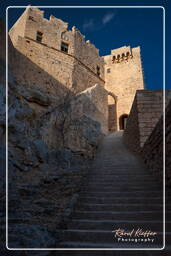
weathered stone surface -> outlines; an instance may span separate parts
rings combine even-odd
[[[102,133],[107,134],[108,130],[108,91],[105,90],[101,85],[97,84],[87,89],[76,95],[76,96],[71,103],[71,114],[72,118],[80,118],[84,115],[85,115],[96,121],[98,121],[101,125],[101,129]]]
[[[41,225],[34,225],[14,224],[15,225],[11,225],[9,229],[9,247],[12,248],[24,248],[22,247],[29,248],[46,248],[51,245],[52,247],[57,241],[57,236],[54,240],[54,237],[50,236],[49,230],[47,230],[47,228]],[[17,236],[18,238],[16,242],[16,234],[12,234],[14,229],[17,233]],[[55,240],[56,238],[56,242]]]
[[[28,61],[20,56],[21,63],[15,68],[14,72],[17,73],[17,80],[21,83],[34,88],[35,83],[39,88],[43,88],[49,95],[53,96],[53,93],[58,94],[55,96],[60,98],[62,94],[63,86],[67,88],[72,88],[73,91],[79,92],[98,83],[104,86],[104,63],[103,58],[99,56],[99,50],[91,43],[85,41],[84,37],[78,29],[73,27],[72,31],[68,29],[68,23],[65,22],[52,16],[48,20],[44,18],[44,12],[36,8],[28,7],[19,19],[10,30],[9,34],[16,49],[31,61]],[[63,41],[69,45],[68,52],[61,51],[61,43]],[[41,41],[36,41],[37,31],[41,32],[43,36]],[[100,75],[97,74],[97,65],[100,70]],[[58,80],[58,86],[55,85]],[[15,61],[14,57],[11,61]],[[29,65],[32,61],[33,65]]]
[[[140,47],[131,48],[130,46],[125,46],[111,51],[111,54],[103,57],[99,56],[99,51],[88,39],[86,42],[84,37],[79,30],[74,26],[71,31],[68,28],[68,23],[51,16],[49,20],[44,18],[44,11],[29,6],[24,12],[18,20],[9,31],[9,35],[15,48],[17,49],[17,53],[11,58],[14,68],[13,72],[16,74],[16,78],[19,83],[31,88],[38,88],[44,91],[44,94],[49,95],[51,99],[51,105],[58,105],[62,103],[68,89],[74,94],[85,90],[92,87],[97,83],[116,96],[117,100],[110,96],[108,98],[110,120],[109,125],[109,130],[121,130],[124,128],[120,125],[124,114],[128,115],[137,89],[144,89],[143,75],[140,51]],[[31,100],[44,106],[48,106],[48,103],[33,99]],[[104,119],[109,117],[107,111],[105,110]],[[98,108],[101,98],[99,97],[96,108]],[[64,43],[66,47],[65,51],[62,46]],[[102,127],[107,122],[103,120]],[[111,103],[115,108],[110,108]],[[40,33],[41,37],[36,36]],[[18,63],[17,67],[13,64]],[[99,116],[98,119],[102,120]]]
[[[42,78],[42,88],[33,84],[27,87],[16,79],[16,70],[12,63],[14,56],[20,62],[23,56],[17,57],[18,54],[10,43],[9,52],[9,80],[8,91],[9,95],[8,116],[8,154],[9,210],[9,225],[10,233],[8,247],[55,247],[59,239],[55,234],[55,230],[63,221],[66,216],[65,209],[67,209],[69,215],[72,211],[76,196],[80,189],[89,167],[89,160],[94,154],[102,135],[100,123],[92,119],[84,112],[81,119],[73,118],[71,104],[70,92],[63,91],[63,98],[55,104],[55,101],[59,99],[54,95],[47,95],[43,89],[44,81]],[[5,61],[1,59],[3,64],[0,89],[0,140],[1,138],[0,155],[1,184],[0,196],[5,199],[4,195],[5,189],[5,127],[6,123],[5,114]],[[5,222],[3,220],[1,239],[4,243]],[[4,220],[5,210],[1,216]],[[3,208],[4,210],[4,200],[2,200]],[[30,255],[28,251],[26,255]]]
[[[66,120],[66,122],[64,128],[65,135],[64,139],[64,143],[65,147],[70,149],[75,152],[80,152],[86,156],[88,156],[92,157],[94,154],[95,150],[96,150],[101,138],[101,128],[99,123],[93,120],[86,116],[83,116],[79,119],[74,119],[70,121]]]
[[[26,93],[25,97],[29,102],[33,102],[38,104],[42,106],[48,106],[50,105],[50,101],[49,97],[45,95],[39,90],[35,88],[34,90],[27,91],[27,95]]]
[[[170,188],[171,186],[171,160],[170,156],[171,148],[171,101],[170,101],[166,109],[166,113],[165,132],[165,147],[166,151],[165,156],[165,162],[164,164],[163,157],[163,151],[164,147],[163,142],[163,116],[161,117],[156,126],[146,141],[142,149],[141,153],[145,163],[160,180],[161,184],[163,181],[163,175],[164,170],[163,167],[165,163],[165,179],[166,183]]]
[[[115,116],[113,123],[115,124],[115,130],[121,130],[122,128],[120,124],[120,119],[122,119],[122,116],[126,114],[129,115],[135,95],[137,90],[144,89],[144,84],[142,66],[141,60],[140,47],[131,48],[130,46],[124,46],[117,49],[111,50],[111,55],[104,56],[105,68],[105,89],[117,96],[117,103],[109,95],[109,105],[115,104],[116,112],[112,114]]]
[[[127,123],[126,129],[124,132],[124,138],[125,142],[132,150],[136,152],[140,152],[144,145],[144,144],[152,132],[163,113],[163,91],[161,90],[156,90],[152,91],[146,90],[138,90],[135,97],[129,117]],[[171,98],[171,92],[169,89],[166,93],[166,106]]]

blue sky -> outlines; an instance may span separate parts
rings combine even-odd
[[[145,82],[147,89],[162,89],[163,83],[163,71],[162,73],[163,65],[163,8],[78,8],[80,9],[72,8],[53,8],[49,9],[45,9],[45,17],[48,18],[51,14],[69,23],[69,29],[74,25],[85,35],[86,40],[90,40],[100,51],[100,55],[106,55],[110,54],[110,50],[126,45],[130,45],[132,47],[141,46],[141,51],[143,68],[144,70]],[[130,6],[133,5],[149,5],[166,6],[166,29],[169,30],[169,16],[170,6],[168,5],[166,0],[146,0],[140,1],[130,0],[121,1],[123,0],[97,1],[63,1],[36,1],[29,0],[31,1],[4,1],[4,6],[2,6],[1,10],[4,14],[5,6],[14,5],[15,2],[15,6],[25,5],[29,4],[39,6],[43,4],[46,5],[87,5],[115,5],[113,6],[122,5]],[[170,54],[170,50],[169,45],[170,35],[166,34],[167,57],[166,62],[167,69],[166,70],[166,88],[169,88],[170,75],[169,72],[170,58],[168,57]],[[22,9],[9,9],[9,27],[11,27],[24,10]]]

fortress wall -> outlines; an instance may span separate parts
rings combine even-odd
[[[54,49],[47,47],[40,43],[27,39],[19,37],[18,42],[16,48],[25,56],[39,68],[46,72],[53,78],[64,86],[68,88],[72,88],[72,74],[74,61],[73,58],[68,55],[64,54],[60,51],[57,51]],[[36,84],[42,84],[42,87],[44,82],[40,75],[40,81],[38,78],[30,76],[27,75],[27,71],[30,69],[26,69],[25,72],[28,79],[26,82],[30,84],[30,85],[36,82]],[[22,74],[19,73],[21,78],[22,78]]]
[[[139,152],[140,148],[140,133],[139,128],[138,113],[137,98],[137,94],[134,99],[133,103],[128,120],[127,121],[126,130],[125,128],[123,136],[124,140],[124,141],[129,148],[131,148],[131,150],[135,152]]]
[[[163,117],[161,117],[156,126],[149,137],[145,143],[143,148],[142,151],[142,155],[147,166],[152,170],[155,175],[157,175],[161,182],[163,181]],[[166,185],[167,185],[171,186],[171,160],[170,156],[171,148],[171,101],[170,101],[166,109],[166,121],[165,125],[166,129],[166,134],[165,138],[166,146],[166,155],[165,153],[166,160],[165,164],[166,166],[166,170],[165,175]]]
[[[42,11],[36,8],[28,8],[27,11],[26,23],[24,36],[30,38],[36,41],[37,31],[43,33],[42,38],[42,43],[48,45],[46,46],[52,47],[56,49],[61,50],[61,40],[69,43],[69,54],[73,54],[74,52],[74,47],[73,49],[74,43],[74,36],[72,32],[68,30],[68,23],[54,17],[55,16],[50,16],[49,20],[44,18],[44,11]]]
[[[129,114],[135,94],[137,89],[144,89],[144,85],[142,67],[141,62],[140,51],[140,47],[132,48],[126,46],[115,50],[112,50],[110,55],[104,57],[105,65],[105,88],[109,91],[113,92],[118,98],[117,110],[118,124],[119,122],[119,117],[124,114]]]
[[[97,74],[97,70],[99,66],[100,78],[102,78],[104,81],[104,62],[103,58],[99,56],[99,51],[89,40],[85,41],[84,38],[84,36],[79,32],[81,31],[76,30],[75,33],[75,57],[82,62],[88,67],[96,74]]]
[[[37,89],[42,91],[46,95],[50,98],[53,104],[57,105],[63,102],[65,95],[68,94],[69,89],[66,88],[59,80],[57,80],[55,76],[57,76],[59,71],[61,78],[62,82],[62,72],[66,72],[66,77],[68,77],[67,84],[68,88],[72,85],[72,79],[70,75],[71,71],[72,71],[72,67],[68,65],[65,66],[60,64],[60,59],[56,60],[56,55],[53,49],[49,49],[45,52],[45,47],[40,45],[38,48],[36,43],[20,37],[19,40],[20,52],[14,47],[15,51],[9,51],[11,52],[9,56],[10,62],[10,66],[15,79],[19,84],[31,89]],[[54,58],[58,66],[57,71],[52,63]],[[26,55],[20,54],[24,49],[28,49]],[[9,38],[9,45],[11,42]]]
[[[16,42],[17,44],[18,36],[24,37],[25,33],[25,29],[27,17],[27,8],[20,17],[13,26],[10,30],[9,33],[10,38],[12,38],[12,41],[15,46]]]
[[[161,90],[149,91],[151,90],[138,90],[136,94],[129,118],[128,119],[126,129],[124,133],[124,140],[127,145],[134,151],[138,152],[142,152],[141,151],[145,143],[154,129],[157,123],[161,117],[163,112],[163,91]],[[169,90],[166,95],[166,104],[168,104],[169,100],[170,98],[171,100],[171,91]],[[137,133],[139,137],[139,144],[137,144]]]
[[[103,58],[99,56],[98,51],[90,42],[85,42],[84,37],[74,26],[72,30],[68,30],[68,23],[54,17],[51,15],[49,20],[44,18],[44,12],[36,8],[27,8],[20,19],[24,20],[25,24],[22,30],[25,29],[21,35],[20,30],[20,24],[18,21],[9,32],[12,41],[17,50],[28,58],[39,67],[46,72],[64,86],[77,92],[93,86],[98,83],[104,86],[104,82],[103,79],[104,75]],[[64,43],[68,45],[68,52],[61,51],[61,44]],[[42,32],[42,42],[37,42],[37,32]],[[26,81],[26,75],[30,79],[27,83],[32,84],[36,81],[32,81],[32,75],[24,74],[25,79]],[[97,74],[97,66],[99,67],[100,77]],[[36,83],[42,83],[38,77]]]
[[[94,73],[90,71],[89,70],[87,67],[76,61],[75,62],[73,73],[73,89],[78,92],[80,92],[95,85],[97,83],[104,87],[104,83],[106,83],[101,79]]]
[[[161,116],[163,112],[163,91],[161,90],[149,91],[151,90],[146,90],[142,91],[137,91],[137,95],[138,115],[139,126],[140,138],[140,147],[142,148],[147,139],[156,125]]]
[[[88,41],[85,42],[84,37],[76,28],[75,33],[75,56],[78,61],[75,62],[73,77],[73,84],[74,88],[79,87],[78,91],[85,90],[85,89],[93,86],[97,83],[103,86],[104,88],[104,63],[103,58],[99,56],[99,50],[92,44]],[[99,76],[97,73],[97,67],[99,70]]]

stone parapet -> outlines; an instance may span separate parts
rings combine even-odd
[[[171,160],[170,156],[171,148],[171,101],[170,101],[166,109],[166,113],[165,120],[166,120],[165,125],[165,162],[164,164],[163,153],[164,146],[163,142],[164,138],[163,137],[163,132],[164,128],[163,123],[163,115],[160,119],[151,134],[146,141],[141,151],[143,159],[146,164],[160,180],[162,183],[163,179],[163,167],[165,163],[165,175],[166,185],[170,186],[171,188]]]
[[[125,142],[133,151],[140,152],[148,138],[154,129],[157,123],[161,117],[163,112],[163,91],[161,90],[149,91],[151,90],[138,90],[136,94],[132,108],[127,123],[126,129],[124,133],[124,138]],[[166,95],[166,104],[168,104],[168,102],[171,97],[171,91],[169,90]]]

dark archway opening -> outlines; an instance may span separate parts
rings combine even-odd
[[[119,126],[120,130],[124,130],[126,128],[127,118],[128,120],[128,115],[126,114],[124,114],[120,116],[119,121]]]

